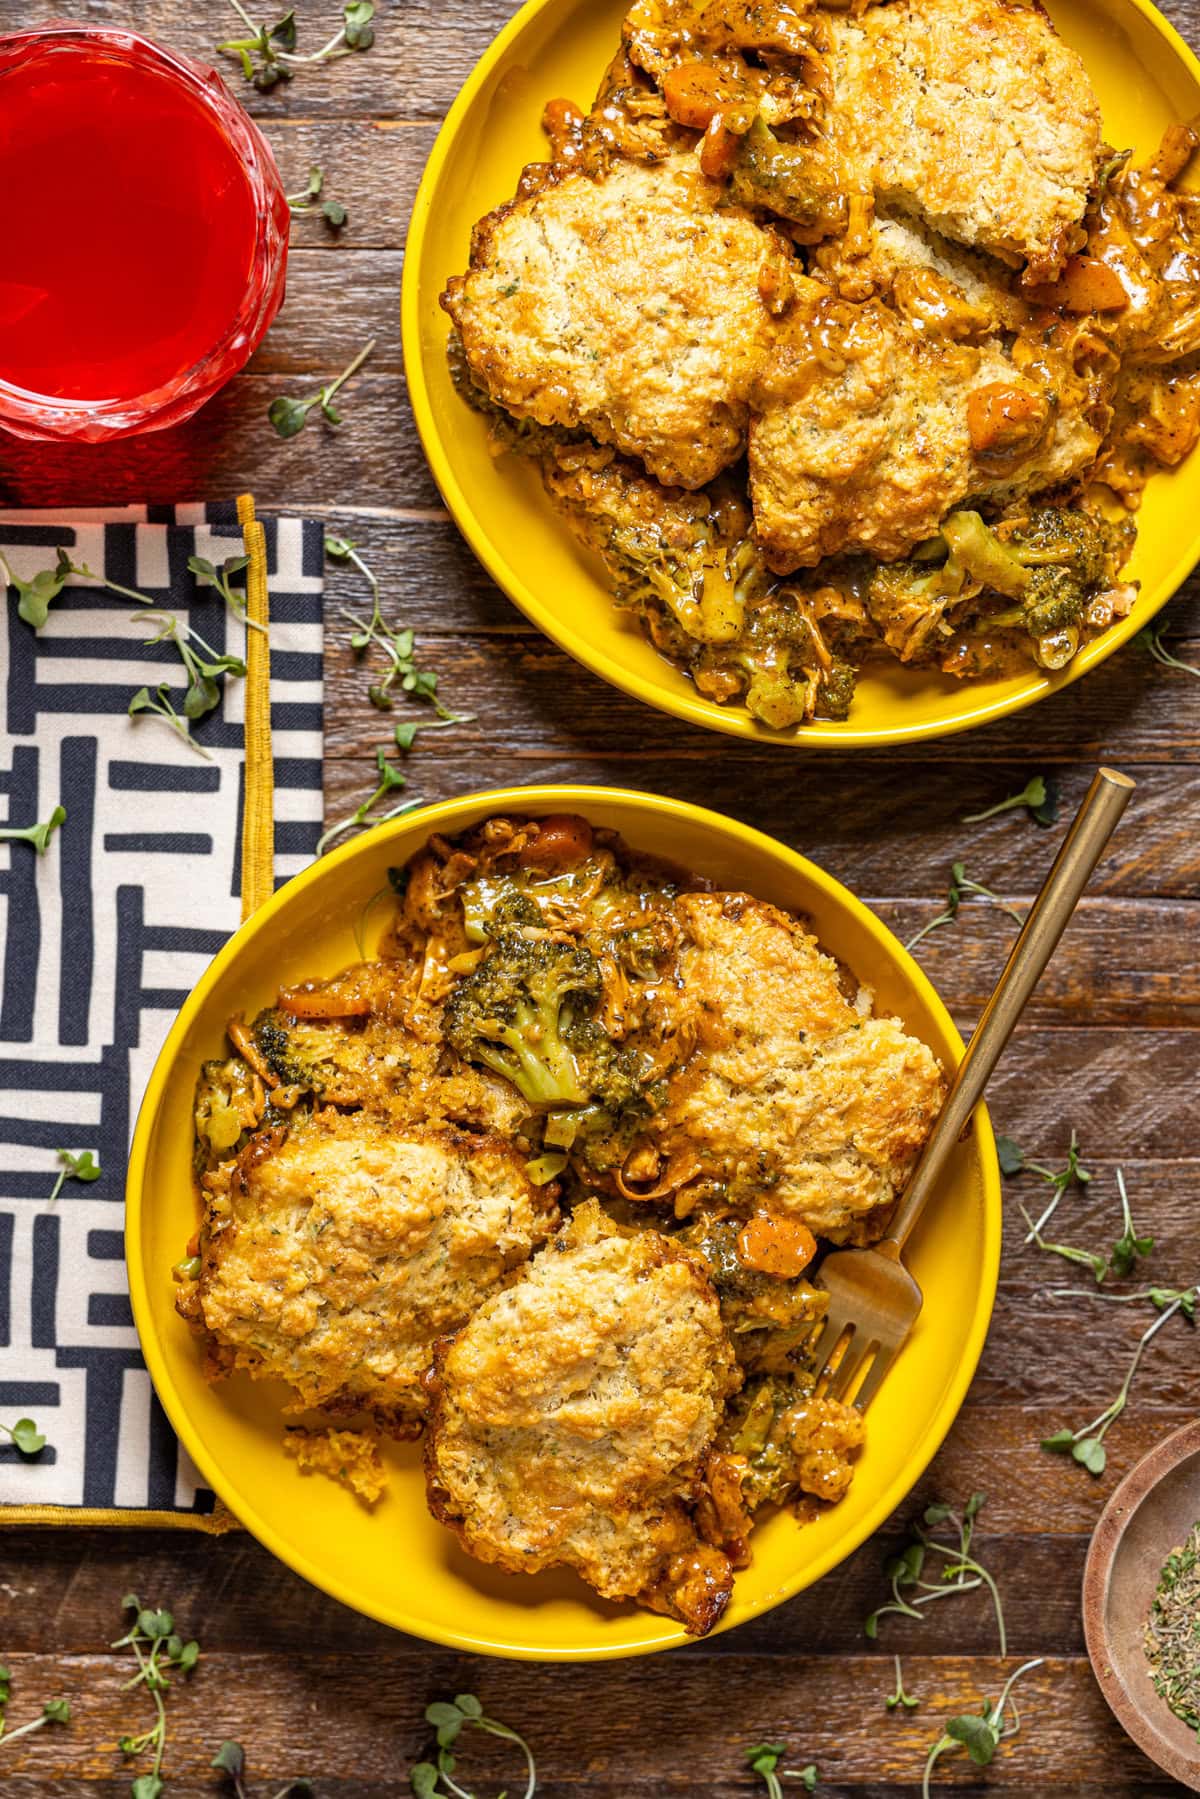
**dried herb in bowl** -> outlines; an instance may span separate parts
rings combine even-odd
[[[1145,1631],[1145,1648],[1156,1690],[1174,1714],[1200,1735],[1200,1522],[1196,1523],[1183,1546],[1175,1549],[1164,1564]]]

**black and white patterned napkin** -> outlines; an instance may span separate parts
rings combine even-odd
[[[132,603],[102,588],[72,584],[55,601],[40,633],[21,621],[10,589],[0,639],[0,823],[25,827],[64,804],[68,817],[43,857],[22,843],[0,845],[0,1420],[34,1417],[48,1444],[32,1461],[0,1439],[0,1504],[207,1512],[214,1502],[178,1445],[151,1388],[134,1332],[123,1259],[123,1191],[129,1140],[143,1089],[173,1016],[206,965],[239,922],[244,682],[227,678],[218,708],[194,728],[211,759],[204,760],[157,717],[126,713],[131,695],[166,681],[182,710],[181,663],[173,645],[144,648],[145,624],[131,622]],[[242,654],[244,630],[210,589],[198,588],[186,565],[193,554],[219,565],[243,549],[232,504],[75,513],[66,524],[37,513],[0,513],[0,555],[20,579],[54,565],[57,550],[186,619],[217,651]],[[318,523],[288,518],[264,521],[269,563],[277,880],[286,879],[313,858],[322,816],[322,531]],[[103,1172],[91,1185],[69,1179],[51,1205],[61,1149],[93,1152]]]

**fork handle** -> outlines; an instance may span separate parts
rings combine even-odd
[[[1101,767],[1095,777],[1044,884],[1030,912],[961,1061],[944,1104],[882,1243],[878,1247],[897,1256],[917,1223],[957,1142],[962,1136],[1020,1016],[1049,961],[1135,789],[1134,781],[1118,771]]]

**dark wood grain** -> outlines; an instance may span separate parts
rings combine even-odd
[[[730,811],[801,849],[871,901],[903,938],[938,912],[953,859],[1007,900],[1028,901],[1062,836],[1016,815],[973,826],[960,821],[1045,771],[1059,777],[1067,817],[1100,759],[1128,768],[1139,782],[1138,802],[993,1085],[992,1118],[1036,1159],[1057,1167],[1074,1126],[1096,1179],[1065,1198],[1054,1227],[1064,1241],[1107,1244],[1119,1230],[1114,1171],[1123,1165],[1139,1224],[1156,1235],[1153,1278],[1178,1283],[1199,1276],[1197,1102],[1197,900],[1200,896],[1200,681],[1159,668],[1134,646],[1058,697],[983,732],[887,752],[796,757],[687,728],[608,689],[535,633],[479,569],[446,515],[418,445],[403,382],[397,297],[408,212],[441,115],[516,0],[382,0],[376,48],[268,97],[244,91],[295,190],[316,162],[351,216],[340,238],[314,218],[295,223],[286,309],[247,371],[186,427],[106,449],[32,450],[0,442],[0,506],[220,497],[250,485],[264,508],[305,509],[356,539],[381,576],[392,614],[414,625],[447,698],[475,722],[418,742],[409,769],[413,792],[433,800],[488,785],[564,780],[649,787]],[[995,1320],[971,1395],[931,1471],[882,1533],[817,1588],[741,1630],[673,1656],[622,1665],[543,1669],[476,1660],[425,1646],[353,1615],[291,1575],[250,1539],[130,1530],[0,1531],[0,1656],[14,1671],[13,1723],[59,1693],[71,1697],[73,1724],[0,1751],[2,1799],[117,1799],[129,1790],[114,1743],[146,1713],[110,1651],[124,1590],[169,1602],[207,1651],[195,1681],[173,1693],[168,1799],[214,1799],[211,1752],[227,1734],[248,1743],[256,1796],[309,1773],[322,1799],[401,1799],[410,1763],[430,1747],[421,1712],[431,1698],[471,1689],[534,1740],[547,1799],[629,1799],[665,1793],[724,1799],[765,1791],[742,1767],[747,1742],[785,1738],[791,1766],[817,1761],[828,1799],[914,1799],[938,1720],[994,1694],[1002,1678],[989,1608],[976,1596],[944,1605],[921,1627],[890,1619],[874,1649],[862,1638],[862,1618],[882,1597],[881,1562],[930,1498],[988,1491],[979,1542],[1002,1587],[1014,1653],[1047,1658],[1026,1689],[1022,1735],[983,1777],[962,1763],[942,1764],[946,1790],[1037,1799],[1164,1799],[1183,1790],[1159,1778],[1113,1725],[1084,1658],[1078,1596],[1088,1538],[1107,1492],[1147,1448],[1196,1409],[1196,1338],[1177,1320],[1148,1355],[1100,1482],[1038,1448],[1048,1428],[1083,1421],[1112,1397],[1144,1321],[1134,1310],[1049,1295],[1090,1277],[1025,1245],[1019,1203],[1036,1206],[1048,1189],[1028,1176],[1006,1186],[1005,1258]],[[334,819],[364,798],[388,722],[371,708],[338,609],[361,603],[362,585],[337,568],[329,577],[327,811]],[[970,1030],[1012,938],[1005,915],[974,901],[917,951],[964,1030]],[[224,0],[88,0],[87,17],[134,24],[192,53],[206,54],[234,19]],[[315,427],[280,445],[265,420],[272,396],[309,391],[373,336],[378,348],[350,394],[343,436]],[[1191,582],[1166,615],[1182,656],[1200,661],[1200,581]],[[897,1719],[883,1710],[896,1650],[922,1710]],[[472,1746],[472,1785],[492,1793],[518,1770]],[[57,14],[59,0],[0,0],[0,28]],[[1200,43],[1200,0],[1170,0],[1171,19]],[[322,42],[338,11],[303,8],[302,38]]]

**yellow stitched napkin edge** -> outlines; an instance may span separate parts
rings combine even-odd
[[[237,507],[245,551],[250,559],[247,575],[247,614],[252,623],[247,629],[244,748],[245,756],[241,902],[243,922],[274,892],[274,788],[270,709],[269,591],[265,534],[256,516],[253,496],[246,494],[238,497]],[[132,1528],[189,1529],[220,1535],[243,1527],[219,1499],[212,1514],[107,1508],[36,1505],[0,1506],[0,1528],[32,1525],[59,1527],[118,1526]]]

